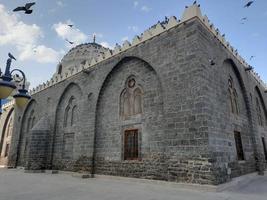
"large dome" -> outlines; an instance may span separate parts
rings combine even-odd
[[[90,63],[93,58],[97,58],[102,54],[109,50],[109,49],[102,46],[96,43],[84,43],[86,44],[81,44],[69,50],[69,51],[62,59],[58,66],[57,70],[57,74],[62,74],[67,71],[69,70],[73,70],[76,67],[83,65],[87,62],[89,62]]]

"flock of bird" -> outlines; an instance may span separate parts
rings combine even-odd
[[[34,11],[30,8],[37,3],[33,2],[30,2],[32,3],[27,3],[23,6],[20,6],[14,9],[13,11],[16,12],[20,11],[24,11],[25,14],[30,14]],[[255,2],[253,1],[248,1],[244,6],[244,8],[248,8]],[[242,19],[241,17],[241,24],[244,24],[248,19],[247,17],[243,17]],[[72,45],[75,43],[66,38],[65,41]],[[216,64],[213,59],[210,59],[209,61],[211,65],[215,65]],[[70,28],[74,28],[72,27],[75,25],[71,24],[66,25]],[[15,59],[13,55],[9,53],[9,57],[13,59]],[[193,5],[196,5],[197,3],[197,1],[195,1],[194,0]],[[251,61],[254,57],[255,59],[255,56],[251,56],[250,59]],[[225,37],[225,34],[223,34],[222,37]],[[35,52],[38,50],[34,49],[34,53]],[[251,67],[248,69],[250,70],[253,68]],[[166,22],[166,17],[165,20]],[[187,6],[186,7],[187,9]]]
[[[24,11],[25,14],[32,14],[33,10],[30,8],[37,3],[33,2],[30,2],[32,3],[27,3],[23,6],[20,6],[14,9],[13,8],[13,12]],[[64,39],[70,44],[74,44],[74,42],[67,40],[69,39]],[[75,25],[70,24],[66,25],[71,28]],[[34,52],[37,52],[36,48],[35,50],[34,48]]]

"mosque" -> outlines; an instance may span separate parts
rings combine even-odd
[[[266,167],[267,153],[266,147],[267,133],[266,86],[259,77],[209,20],[207,16],[203,16],[199,6],[195,4],[186,8],[180,20],[171,17],[149,28],[130,42],[126,41],[121,45],[117,45],[113,51],[94,42],[76,46],[66,54],[58,65],[55,73],[51,79],[30,91],[32,98],[24,110],[16,107],[12,101],[3,106],[4,110],[0,122],[0,164],[9,167],[23,167],[27,171],[59,170],[95,174],[152,179],[180,182],[217,185],[228,181],[232,178],[253,172],[263,174]]]

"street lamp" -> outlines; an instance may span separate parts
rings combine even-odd
[[[0,69],[0,115],[2,108],[1,110],[2,105],[1,104],[1,100],[6,98],[10,96],[14,89],[16,89],[16,86],[13,81],[12,83],[13,78],[12,77],[12,73],[16,71],[22,74],[22,78],[19,82],[24,81],[23,82],[22,87],[21,89],[18,89],[18,94],[16,94],[13,96],[15,99],[16,104],[20,107],[24,107],[28,102],[31,98],[27,93],[29,93],[28,92],[25,87],[25,84],[26,80],[25,75],[23,71],[19,69],[15,69],[11,71],[10,70],[12,59],[16,60],[9,52],[9,57],[7,60],[5,72],[2,76],[2,73]],[[13,80],[16,82],[18,82],[19,81]]]

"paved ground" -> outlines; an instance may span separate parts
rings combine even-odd
[[[106,178],[82,179],[66,174],[34,174],[24,173],[20,170],[14,170],[0,169],[0,200],[196,200],[247,200],[267,200],[267,176],[259,176],[252,179],[249,185],[237,186],[233,187],[229,190],[221,192],[212,192],[189,189],[184,189],[174,184],[170,184],[134,181],[126,179],[122,180]]]

